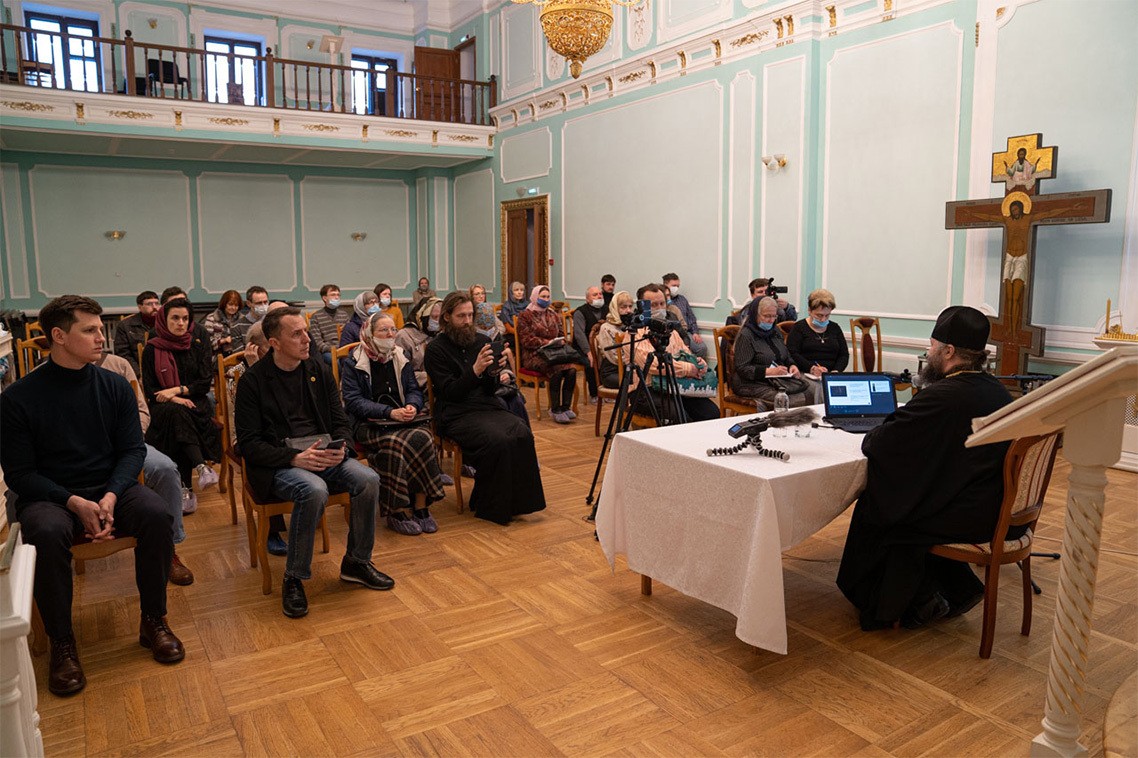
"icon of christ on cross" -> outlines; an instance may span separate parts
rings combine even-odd
[[[1041,133],[1009,138],[1007,151],[994,154],[992,181],[1006,184],[1005,197],[1001,199],[969,200],[946,203],[946,229],[1004,227],[1004,241],[1000,308],[998,317],[992,318],[991,341],[998,346],[1000,375],[1026,374],[1028,356],[1042,356],[1044,329],[1030,324],[1036,226],[1087,223],[1103,223],[1109,221],[1111,189],[1035,196],[1039,179],[1054,176],[1058,149],[1054,147],[1040,148]],[[1021,168],[1012,182],[1009,170],[1012,166],[1029,164],[1035,168],[1026,172]],[[1027,175],[1031,182],[1021,181]],[[1009,164],[1014,155],[1015,163]]]

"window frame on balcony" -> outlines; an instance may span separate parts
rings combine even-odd
[[[386,113],[386,71],[391,68],[398,72],[399,63],[395,56],[371,51],[353,50],[350,56],[348,65],[353,69],[351,76],[352,107],[351,112],[360,115],[393,116]],[[367,95],[364,112],[359,111],[356,95],[356,84],[359,78],[370,79],[374,83],[370,87],[364,84]],[[365,64],[366,68],[356,68],[356,63]],[[378,66],[386,66],[382,70]],[[398,103],[398,95],[395,102]]]
[[[53,65],[52,74],[34,73],[41,87],[43,75],[50,77],[52,87],[82,92],[103,92],[103,64],[100,44],[93,41],[80,43],[78,39],[88,35],[76,34],[71,29],[81,29],[90,33],[90,37],[99,37],[99,20],[75,15],[70,15],[30,9],[24,9],[25,27],[34,28],[34,22],[59,25],[57,30],[37,29],[51,40],[51,60],[42,60],[39,55],[41,47],[37,40],[40,35],[33,32],[28,32],[24,53],[27,60]],[[73,85],[72,61],[83,61],[83,79],[85,86],[81,89]],[[90,45],[91,55],[72,53],[77,42],[81,49]],[[68,44],[64,46],[62,35],[63,31],[69,35]],[[93,66],[93,83],[88,73]]]
[[[206,80],[205,85],[207,102],[225,104],[230,103],[228,87],[230,83],[241,84],[244,96],[239,104],[248,105],[243,72],[248,69],[240,65],[242,57],[249,64],[253,74],[253,106],[266,106],[265,78],[263,61],[254,58],[263,56],[266,45],[265,40],[258,38],[252,38],[248,35],[237,35],[211,31],[202,35],[202,48],[205,61]],[[210,60],[225,60],[227,77],[225,89],[221,89],[216,76],[216,64]],[[209,49],[211,45],[228,45],[227,53]],[[253,55],[236,51],[240,46],[256,51]],[[242,81],[237,81],[237,72],[242,72]],[[216,85],[210,86],[211,74]]]

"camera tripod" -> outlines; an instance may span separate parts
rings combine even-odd
[[[586,505],[592,506],[587,520],[594,522],[600,493],[598,487],[602,467],[612,440],[616,434],[629,430],[633,417],[633,407],[640,403],[646,404],[657,426],[685,423],[688,419],[683,405],[672,356],[649,333],[642,337],[632,339],[627,342],[605,348],[606,351],[628,347],[630,359],[626,365],[618,395],[607,426],[589,492],[585,500]],[[633,351],[635,344],[645,340],[651,340],[655,350],[647,356],[643,368],[636,363]],[[660,390],[659,405],[655,394],[651,388],[651,370],[654,361],[662,368],[657,375],[663,378],[664,387]],[[671,420],[666,413],[670,403],[675,412],[675,417]],[[637,387],[630,391],[632,376],[637,377]]]

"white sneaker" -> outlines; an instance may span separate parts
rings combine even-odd
[[[196,495],[191,489],[183,487],[182,490],[182,509],[183,515],[190,515],[196,511],[198,505]]]
[[[198,476],[198,485],[200,491],[204,491],[211,487],[216,486],[219,481],[219,475],[211,468],[204,464],[200,464],[196,469]]]

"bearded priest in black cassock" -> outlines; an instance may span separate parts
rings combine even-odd
[[[1002,466],[1009,442],[965,449],[973,418],[989,415],[1012,400],[1000,382],[984,372],[990,323],[980,311],[966,306],[951,306],[941,313],[931,335],[927,362],[921,374],[927,386],[865,437],[861,449],[868,459],[867,484],[854,510],[837,579],[838,587],[858,609],[863,631],[903,625],[911,629],[941,617],[960,615],[975,606],[983,596],[983,586],[969,565],[927,553],[932,544],[991,541],[1003,494]],[[1010,531],[1008,540],[1021,536]]]

